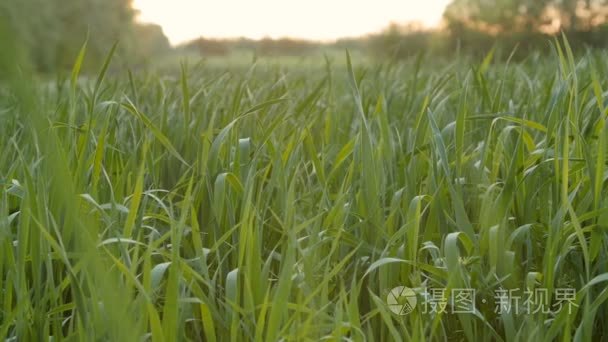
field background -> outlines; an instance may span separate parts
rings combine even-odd
[[[343,49],[339,44],[303,55],[244,53],[212,55],[185,47],[134,61],[125,46],[76,35],[63,56],[27,45],[24,36],[0,26],[0,337],[8,341],[485,341],[606,341],[608,337],[608,220],[607,173],[608,51],[576,41],[571,44],[572,31],[542,41],[542,48],[518,50],[507,44],[482,44],[475,54],[460,49],[446,55],[427,50],[379,57],[365,48]],[[422,304],[431,300],[424,289],[475,289],[474,312],[456,314],[448,297],[445,313],[423,312]],[[386,301],[391,289],[404,285],[416,291],[419,306],[406,316],[392,313]],[[524,291],[547,290],[550,312],[524,312]],[[509,289],[521,297],[518,311],[496,312],[496,292]],[[572,289],[571,306],[559,309],[561,289]]]

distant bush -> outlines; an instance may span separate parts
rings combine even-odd
[[[552,48],[550,42],[557,36],[561,35],[561,31],[551,34],[537,31],[521,32],[523,31],[491,33],[464,27],[451,31],[431,30],[409,31],[398,30],[393,26],[378,34],[372,35],[366,38],[365,48],[371,56],[384,59],[399,59],[411,57],[423,53],[449,58],[458,53],[478,57],[483,56],[492,49],[496,49],[496,56],[504,59],[509,58],[522,59],[527,57],[534,52],[545,54],[550,53]],[[583,52],[589,49],[603,49],[608,48],[608,25],[600,25],[588,31],[578,31],[572,30],[564,32],[571,46],[575,53]]]
[[[210,39],[202,38],[202,37],[188,43],[185,48],[188,50],[194,51],[198,53],[202,56],[225,56],[230,52],[231,48],[231,44],[228,40]]]
[[[366,46],[370,54],[375,57],[395,59],[399,59],[414,56],[422,52],[437,52],[443,49],[445,35],[439,32],[433,31],[403,29],[394,24],[386,30],[378,34],[375,34],[368,37]]]
[[[151,56],[157,56],[165,53],[172,48],[168,39],[164,34],[161,26],[153,24],[138,24],[134,26],[135,33],[134,38],[136,41],[135,45],[138,49],[140,57]]]
[[[256,51],[259,55],[268,56],[296,56],[309,54],[316,49],[320,45],[309,41],[285,38],[274,40],[269,38],[265,38],[258,42],[257,51]]]
[[[276,39],[266,38],[259,40],[255,40],[243,38],[239,39],[212,39],[201,37],[185,44],[182,48],[199,53],[202,56],[224,56],[230,53],[238,51],[249,51],[261,56],[297,56],[306,55],[318,49],[322,44],[310,41],[286,38]]]

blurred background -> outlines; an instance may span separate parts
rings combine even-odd
[[[87,58],[84,70],[98,67],[113,44],[119,42],[118,52],[113,64],[122,67],[137,68],[160,63],[169,63],[185,56],[209,58],[247,58],[294,56],[321,56],[348,49],[371,58],[386,59],[399,59],[421,54],[450,58],[455,54],[484,55],[494,47],[496,58],[525,58],[532,52],[548,52],[551,37],[564,32],[576,52],[606,47],[608,43],[608,0],[426,0],[325,1],[229,0],[220,2],[196,0],[5,0],[0,3],[0,19],[7,24],[13,36],[18,39],[39,72],[44,73],[70,68],[83,44],[87,40]]]

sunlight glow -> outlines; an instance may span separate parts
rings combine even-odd
[[[306,1],[284,0],[221,0],[217,1],[201,0],[134,0],[134,7],[140,11],[139,20],[143,22],[152,22],[161,25],[172,43],[177,44],[202,36],[209,38],[229,38],[244,37],[256,39],[267,37],[275,38],[288,37],[329,41],[342,37],[352,37],[380,31],[392,22],[403,24],[414,21],[429,27],[438,25],[445,7],[451,0],[376,0],[372,1],[354,0],[310,0]]]

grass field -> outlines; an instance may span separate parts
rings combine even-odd
[[[106,73],[106,65],[93,77],[79,77],[80,56],[71,75],[50,82],[38,80],[16,64],[20,57],[8,50],[1,54],[0,69],[6,71],[0,104],[0,336],[10,341],[179,341],[183,340],[228,341],[341,341],[599,341],[608,339],[608,202],[606,182],[608,52],[591,52],[575,59],[564,41],[549,56],[533,55],[521,63],[494,62],[491,53],[483,60],[435,61],[430,57],[380,64],[344,56],[317,63],[264,63],[237,65],[186,63],[174,71]],[[404,285],[417,293],[417,305],[407,314],[391,301],[391,289]]]

